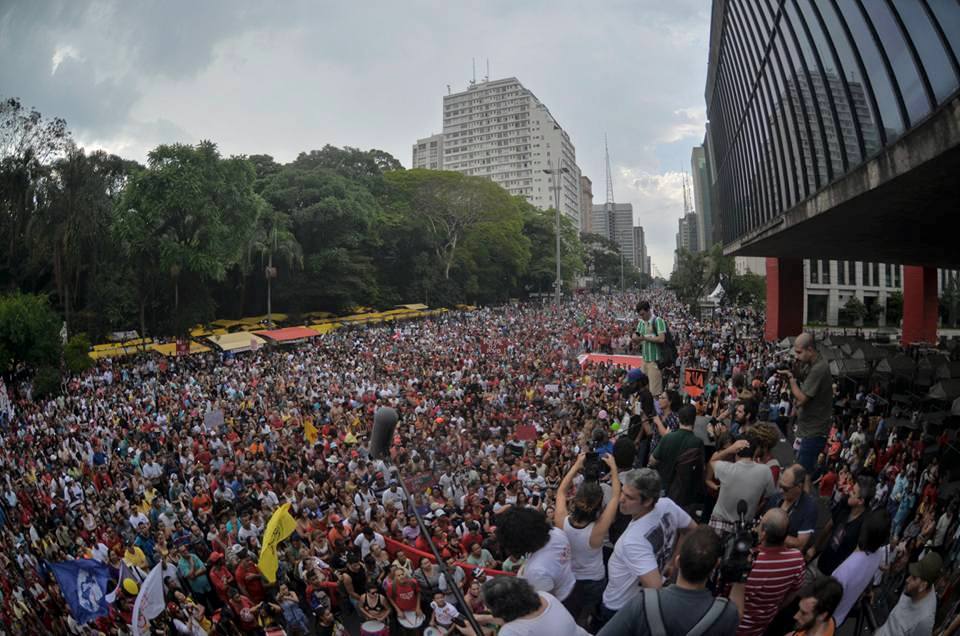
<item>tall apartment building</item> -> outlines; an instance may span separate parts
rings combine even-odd
[[[442,149],[442,159],[438,161],[438,169],[457,171],[469,175],[489,178],[512,194],[522,196],[541,209],[553,208],[555,204],[554,176],[543,171],[560,169],[560,208],[576,225],[580,226],[581,210],[581,172],[576,163],[575,149],[569,137],[543,103],[513,77],[491,81],[474,82],[464,91],[443,96],[443,128],[439,140],[437,135],[420,140],[414,145],[413,164],[423,163],[421,143],[437,142]]]
[[[443,155],[444,137],[442,133],[419,139],[413,147],[412,160],[412,168],[420,168],[438,170],[444,170]]]
[[[632,265],[637,266],[635,248],[635,240],[632,203],[615,203],[610,206],[606,203],[593,205],[592,223],[594,233],[604,237],[618,244],[625,259]]]
[[[689,212],[678,219],[678,232],[676,236],[676,246],[677,250],[682,249],[693,252],[700,251],[698,236],[697,214],[694,212]]]
[[[639,269],[641,273],[650,275],[649,264],[649,259],[646,245],[644,228],[641,226],[633,226],[633,238],[634,256],[632,260],[633,264]]]
[[[714,237],[714,218],[711,194],[711,185],[712,181],[706,148],[708,141],[705,139],[702,145],[693,147],[691,157],[691,179],[693,184],[694,204],[697,215],[697,239],[700,250],[707,250],[718,241]]]
[[[588,233],[593,232],[592,216],[593,202],[592,181],[585,175],[581,175],[580,180],[580,231]]]

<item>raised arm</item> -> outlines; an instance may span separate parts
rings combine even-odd
[[[605,454],[602,459],[610,468],[612,495],[610,500],[591,531],[589,542],[590,548],[597,549],[603,545],[604,539],[607,535],[612,524],[616,518],[619,507],[619,500],[622,486],[619,478],[618,469],[613,457],[609,454]]]
[[[562,529],[568,514],[567,499],[567,494],[572,484],[573,480],[582,468],[587,453],[580,453],[577,459],[565,475],[558,487],[555,504],[555,510],[553,522],[555,526]]]

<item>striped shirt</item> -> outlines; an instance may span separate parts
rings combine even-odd
[[[782,606],[785,599],[800,588],[804,580],[805,562],[802,553],[797,549],[782,547],[767,547],[763,546],[759,551],[745,585],[744,602],[744,613],[737,631],[737,636],[758,636],[762,634]]]

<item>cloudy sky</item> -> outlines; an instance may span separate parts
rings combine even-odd
[[[269,153],[283,162],[326,143],[387,150],[409,167],[414,140],[440,130],[442,98],[448,84],[456,91],[465,89],[471,77],[471,59],[476,58],[479,79],[489,58],[491,80],[514,75],[546,104],[572,137],[581,169],[594,181],[595,203],[605,200],[603,135],[608,133],[616,201],[633,203],[637,222],[646,227],[648,246],[657,269],[669,275],[677,221],[683,209],[681,171],[690,171],[690,149],[702,140],[710,0],[603,0],[599,2],[500,0],[471,3],[409,0],[349,2],[286,0],[279,2],[243,0],[0,0],[0,96],[16,96],[48,116],[64,116],[78,143],[142,160],[157,143],[214,140],[225,154]]]

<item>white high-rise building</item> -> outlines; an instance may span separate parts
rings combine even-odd
[[[580,222],[580,170],[576,163],[575,150],[568,135],[541,102],[514,77],[498,80],[473,83],[464,91],[443,96],[443,132],[420,140],[413,147],[413,167],[433,168],[432,142],[443,149],[435,169],[454,170],[468,175],[487,177],[500,185],[511,194],[522,196],[541,209],[553,208],[555,204],[554,176],[543,171],[567,168],[560,178],[560,208],[579,228]]]
[[[438,170],[444,170],[443,158],[444,138],[442,133],[425,138],[419,139],[413,147],[412,162],[412,168],[420,168]]]

